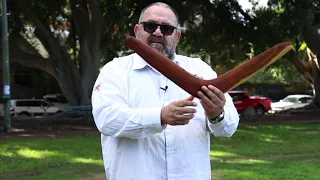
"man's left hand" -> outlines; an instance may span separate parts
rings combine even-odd
[[[216,118],[216,117],[220,115],[224,106],[226,101],[225,98],[224,93],[217,88],[211,85],[207,86],[209,87],[203,86],[201,87],[201,91],[198,91],[197,95],[198,95],[200,99],[200,103],[201,103],[205,111],[206,116],[210,119]]]

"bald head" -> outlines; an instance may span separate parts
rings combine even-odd
[[[172,7],[165,3],[159,2],[155,2],[157,3],[153,3],[145,7],[141,12],[139,19],[139,23],[143,22],[145,13],[150,7],[154,6],[158,6],[170,9],[173,14],[175,18],[175,26],[178,26],[179,24],[179,18],[177,13]]]

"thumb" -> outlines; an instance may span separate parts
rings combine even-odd
[[[195,96],[190,96],[184,100],[193,101],[194,97]]]

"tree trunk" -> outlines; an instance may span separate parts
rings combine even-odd
[[[289,58],[289,61],[291,64],[301,75],[312,87],[314,83],[314,77],[312,71],[312,65],[309,61],[297,60],[294,56]],[[308,62],[309,63],[304,63],[304,62]]]
[[[315,98],[315,102],[314,102],[317,107],[320,107],[320,71],[318,70],[316,74],[314,86]]]
[[[312,9],[311,9],[306,10],[305,22],[304,20],[303,30],[302,34],[306,43],[308,47],[315,56],[309,60],[313,61],[312,62],[312,68],[314,80],[313,87],[315,92],[314,97],[314,102],[319,108],[320,106],[320,70],[319,66],[320,54],[320,36],[318,31],[318,27],[313,23],[314,21],[314,17],[315,15]]]
[[[94,1],[90,0],[83,4],[79,6],[78,1],[72,0],[70,2],[72,14],[74,25],[74,33],[76,33],[80,44],[79,63],[79,70],[80,76],[84,90],[84,96],[90,100],[91,95],[94,84],[99,72],[100,58],[101,60],[100,46],[101,36],[100,38],[101,30],[101,18],[100,1]],[[84,102],[85,104],[90,103],[90,101]]]
[[[70,105],[82,105],[90,103],[89,96],[85,92],[81,82],[81,79],[77,68],[69,58],[68,54],[58,56],[63,59],[63,61],[59,61],[55,59],[51,59],[56,56],[49,57],[51,58],[46,59],[36,54],[31,54],[21,49],[15,45],[11,45],[10,49],[11,55],[10,59],[14,62],[16,62],[28,67],[37,68],[42,70],[53,76],[57,81],[59,85],[62,92]],[[10,44],[15,44],[14,42]]]
[[[62,92],[70,105],[86,105],[90,104],[90,97],[93,86],[98,74],[98,70],[101,56],[100,51],[100,26],[101,20],[100,1],[84,1],[70,0],[75,26],[74,25],[76,37],[79,37],[80,51],[79,67],[74,63],[77,59],[71,59],[67,48],[60,45],[59,40],[54,37],[50,31],[47,24],[40,21],[26,2],[16,3],[25,15],[31,18],[36,28],[34,33],[41,42],[49,54],[49,58],[45,59],[38,56],[37,57],[40,63],[28,59],[23,56],[15,59],[26,66],[27,66],[41,69],[51,74],[57,81],[60,86]],[[25,52],[21,53],[30,56],[36,56],[29,53]],[[46,63],[41,62],[42,59]]]
[[[81,80],[79,73],[72,62],[73,61],[68,61],[65,63],[60,63],[58,64],[54,67],[53,68],[56,74],[55,78],[60,86],[61,90],[63,94],[66,98],[70,106],[71,105],[86,105],[90,103],[88,93],[87,95],[82,85]]]

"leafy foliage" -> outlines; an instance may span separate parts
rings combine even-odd
[[[18,53],[11,53],[12,56],[29,57],[28,59],[20,60],[20,62],[44,70],[55,77],[66,95],[76,104],[82,104],[86,101],[79,101],[79,97],[83,97],[89,100],[93,84],[98,72],[98,68],[127,49],[123,42],[127,35],[133,35],[133,28],[139,17],[141,9],[155,1],[147,0],[136,1],[130,0],[102,0],[98,1],[80,0],[16,0],[8,2],[10,16],[9,20],[10,36],[12,44],[18,45],[23,50]],[[277,62],[269,68],[255,76],[249,81],[256,82],[274,82],[289,83],[296,82],[299,76],[298,72],[291,67],[291,59],[306,60],[305,46],[315,52],[317,46],[310,46],[302,32],[308,23],[308,10],[312,9],[314,13],[313,25],[319,23],[320,6],[319,1],[313,0],[298,1],[294,0],[269,0],[269,7],[254,7],[252,11],[242,9],[237,0],[224,1],[218,0],[206,0],[172,1],[162,1],[167,3],[177,10],[181,25],[185,30],[178,47],[178,52],[200,56],[205,60],[210,60],[211,67],[215,67],[230,69],[276,44],[285,41],[294,42],[295,52],[285,56],[282,60]],[[34,44],[27,42],[25,36],[30,27],[34,35],[34,42],[43,45],[49,56],[36,63],[29,63],[30,59],[36,59],[40,57],[31,55],[39,55],[39,51]],[[67,30],[69,34],[64,37],[61,30]],[[41,66],[39,62],[45,62]],[[86,92],[80,92],[81,88]],[[79,93],[74,91],[79,89]]]

